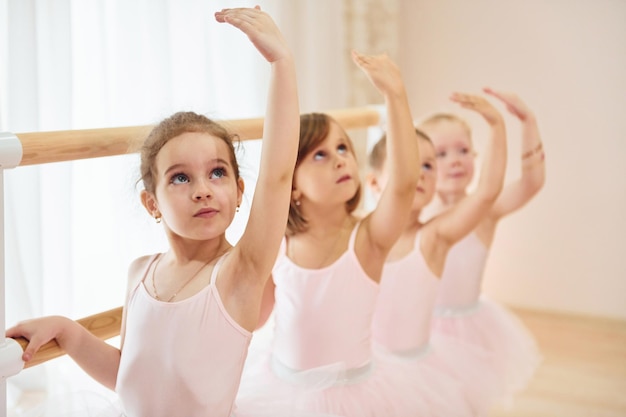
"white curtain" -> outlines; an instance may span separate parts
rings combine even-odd
[[[263,116],[269,68],[243,34],[231,27],[214,22],[213,11],[233,5],[233,1],[117,1],[59,0],[39,1],[10,0],[1,2],[2,38],[1,131],[26,132],[152,124],[176,111],[193,110],[218,119]],[[6,275],[6,320],[8,325],[27,318],[51,314],[61,314],[77,318],[122,305],[127,266],[136,256],[166,249],[162,231],[140,207],[135,182],[138,175],[136,155],[125,156],[16,168],[5,173]],[[9,380],[9,402],[23,392],[47,392],[64,375],[73,377],[71,365],[61,359],[24,372]],[[235,241],[245,223],[254,185],[259,143],[249,143],[240,153],[244,178],[248,184],[244,206],[228,235]]]
[[[355,72],[348,52],[355,47],[366,52],[390,51],[379,35],[394,28],[393,13],[379,14],[396,2],[370,0],[358,8],[355,0],[242,1],[225,0],[0,0],[0,130],[15,133],[152,124],[178,110],[193,110],[217,119],[263,116],[264,112],[269,68],[242,33],[229,26],[216,23],[212,14],[221,8],[260,5],[274,16],[292,47],[297,63],[302,111],[312,111],[375,103],[378,98],[364,99],[353,91],[363,85]],[[32,317],[56,313],[77,318],[122,305],[125,291],[126,268],[134,257],[166,249],[163,232],[141,208],[135,184],[138,175],[136,155],[16,168],[5,172],[6,306],[7,325]],[[65,378],[84,388],[89,379],[78,379],[74,363],[64,358],[27,370],[9,379],[9,403],[17,401],[21,393],[48,392]],[[246,190],[243,207],[227,235],[235,242],[244,228],[257,170],[260,141],[247,142],[240,155]]]

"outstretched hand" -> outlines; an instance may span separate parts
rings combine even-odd
[[[450,97],[451,100],[457,103],[462,107],[477,112],[483,116],[490,125],[497,123],[502,121],[502,116],[498,110],[487,100],[483,97],[476,95],[455,92]]]
[[[484,92],[498,99],[504,103],[508,111],[514,115],[522,121],[527,120],[532,113],[528,106],[514,93],[500,91],[494,90],[490,88],[483,88]]]
[[[373,85],[384,95],[389,93],[398,94],[404,92],[404,86],[402,76],[400,71],[396,64],[389,58],[387,54],[373,55],[367,55],[352,51],[352,58],[356,65],[363,70]]]
[[[252,43],[268,62],[276,62],[286,57],[290,56],[290,51],[280,31],[271,17],[266,13],[261,10],[258,5],[254,8],[240,8],[224,9],[215,13],[216,20],[221,23],[227,23],[237,28],[246,34]]]

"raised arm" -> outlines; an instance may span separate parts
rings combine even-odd
[[[522,207],[535,196],[545,183],[545,163],[543,146],[540,136],[538,125],[534,114],[524,102],[516,94],[490,89],[485,89],[486,92],[504,103],[508,111],[518,118],[522,125],[522,134],[521,177],[513,182],[506,185],[492,208],[493,215],[497,220]]]
[[[469,194],[450,209],[444,212],[433,220],[436,225],[437,234],[443,242],[452,245],[476,228],[483,219],[488,216],[502,189],[506,170],[507,149],[505,125],[502,116],[494,106],[481,96],[456,93],[451,96],[451,100],[455,101],[462,107],[479,113],[486,121],[490,127],[490,137],[485,150],[478,183],[474,192]]]
[[[385,255],[395,243],[406,225],[415,194],[420,172],[420,160],[417,135],[413,123],[404,82],[397,66],[387,55],[368,56],[353,52],[353,60],[360,67],[383,96],[387,114],[386,143],[388,180],[375,209],[366,218],[364,222],[370,246],[374,250],[382,251]]]
[[[240,266],[247,278],[259,280],[258,284],[263,285],[270,274],[286,227],[290,198],[292,178],[297,154],[299,135],[299,105],[294,61],[291,53],[282,35],[270,16],[257,7],[253,9],[227,9],[215,14],[218,21],[230,24],[244,32],[259,51],[271,65],[271,73],[266,112],[264,124],[260,169],[247,226],[235,249],[240,260]]]

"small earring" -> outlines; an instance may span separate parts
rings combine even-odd
[[[296,206],[300,206],[301,204],[300,200],[294,200]]]
[[[160,224],[162,219],[161,220],[161,216],[155,216],[154,219],[155,217],[155,222],[158,224]]]
[[[240,205],[237,205],[236,210],[236,212],[239,212],[240,210]]]

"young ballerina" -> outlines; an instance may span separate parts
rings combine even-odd
[[[142,205],[163,226],[171,248],[165,253],[138,258],[130,265],[127,298],[124,309],[120,350],[98,339],[72,320],[57,316],[25,321],[7,331],[8,338],[22,336],[30,340],[22,359],[27,362],[43,344],[53,339],[93,378],[119,395],[123,415],[135,417],[283,415],[276,409],[263,413],[245,409],[245,403],[236,412],[235,399],[251,336],[257,323],[264,286],[271,272],[287,221],[293,171],[297,153],[299,114],[294,62],[283,38],[270,16],[258,8],[225,9],[215,14],[217,22],[229,24],[245,33],[272,67],[267,112],[264,126],[261,166],[247,226],[235,247],[226,240],[225,231],[232,221],[241,202],[244,185],[240,176],[231,134],[216,122],[192,112],[180,112],[164,120],[149,133],[141,150]]]
[[[353,52],[353,59],[383,96],[387,111],[389,140],[386,148],[393,167],[389,173],[388,186],[374,211],[361,220],[353,213],[359,202],[361,187],[357,163],[351,141],[339,124],[327,115],[315,113],[302,115],[298,158],[294,175],[291,205],[287,233],[269,282],[262,315],[266,318],[273,307],[275,325],[270,353],[255,371],[244,375],[244,381],[254,381],[273,392],[283,393],[292,387],[304,408],[317,412],[327,412],[349,417],[401,417],[421,415],[422,404],[414,398],[406,376],[390,363],[377,360],[373,355],[371,343],[371,320],[375,305],[383,264],[389,251],[400,234],[408,216],[419,174],[419,155],[405,88],[398,68],[386,55],[368,56]]]
[[[502,306],[481,295],[483,271],[498,222],[507,215],[521,208],[542,188],[545,178],[544,154],[535,115],[517,95],[486,88],[487,93],[504,103],[509,111],[522,122],[522,173],[521,178],[505,186],[497,199],[471,233],[453,247],[448,255],[443,274],[442,284],[436,306],[432,332],[453,336],[485,349],[491,353],[495,368],[503,380],[506,394],[503,399],[508,402],[513,394],[526,386],[540,362],[540,354],[533,338],[517,317]],[[430,136],[435,146],[438,165],[437,198],[433,204],[435,212],[444,212],[465,203],[468,196],[467,188],[472,180],[474,157],[469,128],[461,119],[447,115],[435,115],[419,125]]]
[[[431,407],[428,416],[485,416],[498,391],[496,375],[488,370],[489,358],[486,352],[448,337],[431,337],[431,320],[446,256],[451,246],[473,230],[481,220],[484,212],[489,209],[502,189],[506,166],[506,133],[502,115],[486,100],[480,96],[456,93],[450,98],[462,107],[479,113],[490,126],[491,134],[481,172],[481,179],[475,191],[467,196],[460,204],[423,224],[420,220],[421,211],[435,195],[437,161],[433,144],[425,134],[418,130],[422,170],[410,216],[399,239],[391,251],[384,268],[379,297],[372,324],[374,340],[377,347],[405,364],[406,372],[422,383],[414,395],[422,395]],[[372,149],[369,160],[371,173],[368,177],[368,183],[375,199],[386,189],[389,165],[385,151],[385,136]]]

